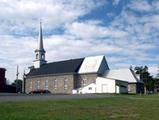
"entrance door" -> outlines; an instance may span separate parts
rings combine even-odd
[[[120,93],[120,86],[117,85],[116,88],[116,93]]]
[[[102,84],[102,93],[108,93],[108,85],[106,84]]]

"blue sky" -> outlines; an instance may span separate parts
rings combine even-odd
[[[42,19],[43,23],[44,46],[47,52],[46,57],[47,61],[51,62],[60,60],[77,58],[95,55],[105,55],[110,68],[112,69],[129,68],[130,65],[135,66],[147,65],[152,75],[155,75],[157,71],[157,66],[159,63],[159,39],[159,0],[39,0],[13,0],[0,0],[0,41],[1,39],[0,48],[0,57],[1,67],[5,67],[7,69],[7,73],[6,77],[11,81],[15,80],[16,68],[17,63],[20,67],[20,76],[22,76],[24,68],[27,72],[27,67],[32,65],[32,62],[35,58],[34,50],[36,49],[37,45],[39,20]]]

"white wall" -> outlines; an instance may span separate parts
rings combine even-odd
[[[107,79],[108,78],[97,77],[96,82],[96,93],[115,93],[115,80]]]
[[[104,58],[104,56],[92,56],[88,57],[85,57],[85,58],[78,72],[78,73],[82,74],[81,73],[83,74],[84,73],[95,73],[93,72],[97,73],[101,64],[101,63]]]
[[[113,80],[115,79],[110,79],[101,77],[97,77],[96,82],[97,83],[92,83],[84,87],[72,91],[72,94],[81,94],[96,93],[127,93],[128,89],[128,82]],[[127,86],[125,87],[120,87],[122,86]]]
[[[77,91],[77,93],[82,94],[92,93],[96,93],[96,84],[94,83],[91,84],[82,88],[79,88]]]
[[[34,64],[34,68],[40,68],[40,61],[35,61],[33,62]]]

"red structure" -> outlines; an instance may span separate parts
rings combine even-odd
[[[5,91],[6,81],[5,77],[5,73],[6,69],[4,68],[0,68],[0,92],[1,92]]]

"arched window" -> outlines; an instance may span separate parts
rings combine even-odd
[[[66,90],[68,86],[67,82],[69,81],[66,79],[64,81],[64,90]]]
[[[84,86],[82,87],[86,86],[86,80],[88,79],[84,78],[81,82],[81,86]]]
[[[38,54],[36,54],[36,59],[38,59]]]
[[[45,57],[46,56],[42,55],[42,59],[45,59]]]
[[[54,82],[54,89],[57,89],[57,79],[55,79]]]
[[[40,81],[38,80],[36,84],[36,89],[40,89]]]
[[[45,89],[48,90],[48,80],[46,80],[45,83]]]
[[[32,81],[30,81],[30,90],[32,90]]]

